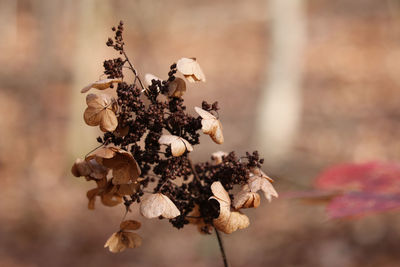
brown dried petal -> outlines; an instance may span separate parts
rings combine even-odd
[[[72,174],[76,177],[86,176],[90,174],[91,172],[91,170],[88,163],[85,160],[78,158],[75,162],[71,169]]]
[[[113,105],[114,100],[110,96],[103,94],[96,95],[94,94],[88,94],[86,100],[88,106],[84,113],[84,119],[86,123],[90,126],[95,126],[100,125],[100,129],[105,132],[110,131],[114,131],[118,125],[118,121],[115,112],[116,112],[115,105]]]
[[[180,78],[176,77],[173,81],[169,83],[169,96],[172,97],[177,97],[179,98],[183,96],[186,91],[186,84],[184,80]]]
[[[140,211],[143,216],[147,218],[155,218],[161,215],[165,218],[171,219],[176,217],[180,215],[180,212],[172,201],[166,196],[160,193],[155,193],[157,194],[152,194],[145,197],[141,202]]]
[[[196,60],[196,58],[182,58],[177,61],[177,70],[182,73],[189,82],[192,82],[201,81],[205,82],[206,80],[205,76],[200,66]]]
[[[128,220],[121,222],[120,227],[121,230],[136,230],[140,228],[141,227],[141,223],[137,221],[133,220]]]
[[[110,252],[116,253],[124,251],[127,248],[133,248],[141,246],[142,240],[142,239],[138,234],[130,232],[120,231],[119,232],[113,233],[111,237],[107,240],[104,246],[109,248]]]
[[[106,206],[112,207],[117,205],[123,202],[122,196],[121,198],[120,196],[113,194],[115,193],[104,193],[102,194],[101,195],[101,199],[102,203]]]
[[[123,81],[120,79],[103,79],[90,84],[85,87],[81,90],[81,93],[85,93],[89,91],[90,89],[94,88],[99,90],[103,90],[109,88],[110,88],[111,84],[113,83],[117,83]]]
[[[87,193],[87,197],[89,201],[88,204],[88,209],[89,209],[93,210],[95,207],[95,199],[99,191],[99,189],[97,188],[96,188],[89,190]]]
[[[278,197],[278,194],[271,183],[267,178],[268,177],[252,175],[251,173],[248,183],[251,192],[256,192],[260,190],[264,191],[264,195],[269,202],[272,200],[272,197]]]
[[[235,209],[248,208],[257,208],[260,204],[260,197],[258,193],[251,192],[248,185],[244,185],[241,190],[234,197],[233,205]]]

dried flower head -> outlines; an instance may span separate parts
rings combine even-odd
[[[97,162],[107,168],[112,169],[113,178],[112,181],[113,184],[125,184],[134,183],[139,177],[141,173],[140,167],[139,167],[137,161],[133,158],[132,154],[127,151],[114,147],[103,147],[97,150],[92,154],[85,159],[90,160],[95,159]]]
[[[272,201],[272,197],[278,197],[278,194],[271,183],[272,179],[267,176],[263,171],[258,168],[254,168],[250,174],[250,177],[248,181],[248,185],[251,192],[257,192],[261,189],[264,193],[265,198],[270,202]]]
[[[141,203],[140,211],[143,216],[147,218],[156,218],[160,216],[170,219],[174,218],[180,215],[180,212],[173,202],[166,196],[160,193],[152,194],[146,196]]]
[[[142,238],[137,234],[130,231],[140,229],[141,224],[139,222],[132,220],[127,221],[123,221],[120,225],[120,230],[117,232],[112,234],[110,238],[106,242],[104,246],[106,248],[108,247],[110,252],[117,253],[124,251],[127,248],[135,248],[141,246],[142,242]]]
[[[247,185],[243,185],[241,189],[238,193],[234,195],[233,207],[238,210],[238,209],[245,208],[257,208],[260,204],[260,196],[258,193],[252,192],[251,191],[248,185],[246,184]]]
[[[100,129],[104,132],[113,131],[117,128],[118,122],[116,115],[117,107],[113,98],[105,94],[89,94],[86,98],[86,102],[88,106],[84,113],[84,119],[86,123],[90,126],[95,126],[100,125]]]
[[[184,76],[188,81],[193,83],[199,81],[205,82],[206,80],[205,76],[201,68],[196,59],[197,58],[182,58],[177,61],[177,70],[183,74]]]
[[[219,205],[219,216],[215,219],[213,221],[214,226],[219,230],[225,233],[229,234],[239,229],[243,229],[248,227],[250,223],[247,216],[237,211],[231,211],[231,200],[228,193],[224,188],[219,181],[215,182],[211,185],[211,189],[214,196],[209,198],[218,201]]]
[[[176,157],[180,156],[186,152],[184,151],[189,151],[189,152],[193,151],[193,148],[189,142],[183,138],[178,136],[172,135],[162,135],[159,140],[159,144],[170,145],[171,147],[172,155]]]
[[[222,131],[222,126],[218,119],[215,116],[199,107],[195,107],[195,111],[202,117],[202,122],[201,120],[203,133],[210,135],[210,136],[214,142],[218,144],[222,144],[224,141],[224,139]]]

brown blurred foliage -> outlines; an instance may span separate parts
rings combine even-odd
[[[87,210],[86,192],[91,186],[71,176],[70,168],[76,157],[83,156],[95,146],[96,129],[85,126],[83,119],[85,101],[79,90],[102,75],[102,62],[114,53],[104,45],[113,25],[124,19],[127,48],[141,76],[148,72],[165,79],[170,64],[182,57],[197,57],[207,77],[207,83],[188,87],[185,96],[188,108],[199,105],[203,99],[209,101],[218,100],[221,108],[220,118],[224,128],[225,143],[218,147],[206,137],[202,137],[203,146],[192,154],[195,160],[206,160],[216,150],[245,152],[257,149],[261,144],[253,138],[257,128],[256,122],[258,99],[264,87],[269,59],[275,54],[271,49],[269,1],[193,1],[122,1],[0,0],[0,251],[0,266],[187,266],[223,266],[215,237],[199,235],[195,226],[178,231],[163,222],[141,218],[136,208],[127,218],[142,221],[142,228],[138,231],[144,240],[141,247],[116,255],[103,248],[104,241],[117,229],[124,208],[113,210],[100,206],[93,211]],[[264,171],[273,178],[278,192],[308,188],[312,180],[322,168],[338,162],[358,162],[373,159],[399,161],[400,141],[395,137],[399,131],[400,81],[400,2],[396,0],[379,1],[367,0],[338,1],[304,0],[306,27],[306,45],[303,55],[301,94],[302,110],[294,141],[283,160],[275,161],[268,156],[268,150],[260,151],[266,160]],[[223,235],[229,261],[235,266],[394,266],[400,261],[398,250],[400,243],[400,214],[394,212],[353,221],[327,221],[322,208],[280,199],[249,212],[250,227],[230,235]],[[293,34],[288,28],[286,34]]]

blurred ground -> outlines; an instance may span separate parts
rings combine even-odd
[[[140,73],[150,72],[164,78],[171,63],[183,56],[197,57],[207,77],[207,84],[191,85],[185,97],[188,107],[197,105],[203,100],[211,101],[218,100],[222,109],[220,115],[224,128],[225,144],[217,148],[206,138],[193,156],[197,160],[207,160],[211,151],[218,149],[242,152],[256,150],[261,144],[253,139],[257,127],[255,117],[270,55],[270,27],[267,1],[174,1],[170,3],[159,1],[66,1],[0,0],[0,115],[0,266],[222,266],[216,239],[212,236],[201,236],[190,226],[178,232],[165,222],[141,219],[144,223],[139,232],[144,239],[143,247],[115,255],[101,247],[120,221],[123,207],[108,208],[98,205],[95,211],[87,211],[86,191],[92,186],[70,174],[70,167],[76,157],[81,157],[94,146],[98,131],[84,125],[82,118],[85,100],[78,90],[99,77],[103,60],[113,56],[113,51],[104,45],[111,28],[121,19],[125,21],[127,48]],[[396,137],[399,131],[400,81],[400,4],[397,0],[385,1],[362,0],[344,1],[305,0],[307,33],[301,93],[302,109],[298,131],[291,149],[280,162],[268,159],[268,150],[259,152],[266,158],[265,171],[275,178],[278,192],[309,188],[314,177],[324,168],[339,162],[365,161],[374,159],[399,161],[400,142]],[[233,266],[395,266],[400,262],[398,251],[400,243],[400,214],[395,212],[351,221],[327,221],[322,207],[280,199],[247,213],[252,221],[249,228],[224,237],[228,257]],[[136,210],[130,218],[138,218]]]

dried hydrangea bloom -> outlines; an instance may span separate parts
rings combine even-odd
[[[222,144],[224,141],[224,139],[222,131],[222,126],[218,119],[215,116],[199,107],[195,107],[195,110],[202,119],[202,121],[201,121],[203,133],[206,134],[210,135],[210,136],[214,142],[218,144]]]
[[[272,179],[267,176],[263,171],[258,168],[253,168],[251,171],[249,181],[248,179],[248,184],[251,191],[252,192],[257,192],[261,189],[264,193],[265,198],[270,202],[272,201],[272,197],[278,197],[278,194],[271,183]]]
[[[159,139],[159,143],[162,144],[167,145],[171,145],[171,151],[172,155],[176,157],[180,156],[185,153],[186,150],[190,152],[193,151],[193,148],[189,142],[183,138],[173,135],[162,135]]]
[[[248,185],[243,185],[241,191],[234,195],[233,207],[236,209],[247,208],[257,208],[260,204],[260,196],[258,193],[252,192],[251,191]]]
[[[104,166],[112,170],[113,177],[112,182],[114,184],[128,184],[133,183],[140,177],[141,171],[136,161],[133,157],[131,153],[122,149],[114,147],[103,147],[98,149],[92,154],[87,157],[86,160],[95,159],[99,163]]]
[[[227,152],[219,151],[212,153],[212,156],[211,157],[214,162],[216,165],[222,163],[223,161],[223,157],[227,156],[228,154]]]
[[[249,226],[250,222],[247,216],[237,211],[231,211],[230,207],[231,205],[231,201],[228,192],[224,188],[220,182],[212,182],[211,189],[214,196],[209,198],[218,201],[220,207],[219,214],[218,218],[214,219],[213,222],[215,228],[227,234],[229,234],[239,229],[243,229]]]
[[[100,129],[104,132],[112,132],[117,128],[118,122],[116,115],[117,110],[117,106],[115,100],[111,97],[105,94],[90,94],[86,96],[86,101],[88,106],[84,113],[84,119],[86,123],[90,126],[95,126],[100,125]]]
[[[139,229],[141,225],[139,222],[132,220],[124,221],[120,224],[120,231],[113,233],[109,239],[106,242],[104,246],[105,248],[109,248],[110,252],[116,253],[124,251],[127,248],[135,248],[141,246],[142,242],[142,238],[137,234],[129,231]]]
[[[152,194],[146,196],[141,202],[140,211],[143,216],[147,218],[156,218],[160,216],[170,219],[174,218],[180,215],[181,213],[172,201],[166,196],[160,193]]]
[[[184,80],[180,78],[176,78],[171,82],[169,83],[168,88],[169,89],[168,96],[170,97],[174,97],[181,98],[184,94],[186,91],[186,84]]]
[[[192,83],[199,81],[205,82],[206,80],[205,76],[200,66],[196,60],[196,58],[182,58],[177,61],[177,70],[182,73],[187,80]]]
[[[93,83],[91,83],[83,88],[82,87],[81,93],[85,93],[89,91],[90,89],[94,88],[100,90],[104,90],[110,88],[110,87],[113,83],[117,83],[122,81],[122,79],[118,78],[114,78],[116,79],[105,79],[97,81]]]
[[[85,176],[88,180],[95,179],[101,179],[106,177],[108,173],[109,170],[105,167],[101,165],[96,161],[94,159],[86,161],[86,160],[79,158],[78,158],[73,165],[71,169],[72,174],[77,177]]]

